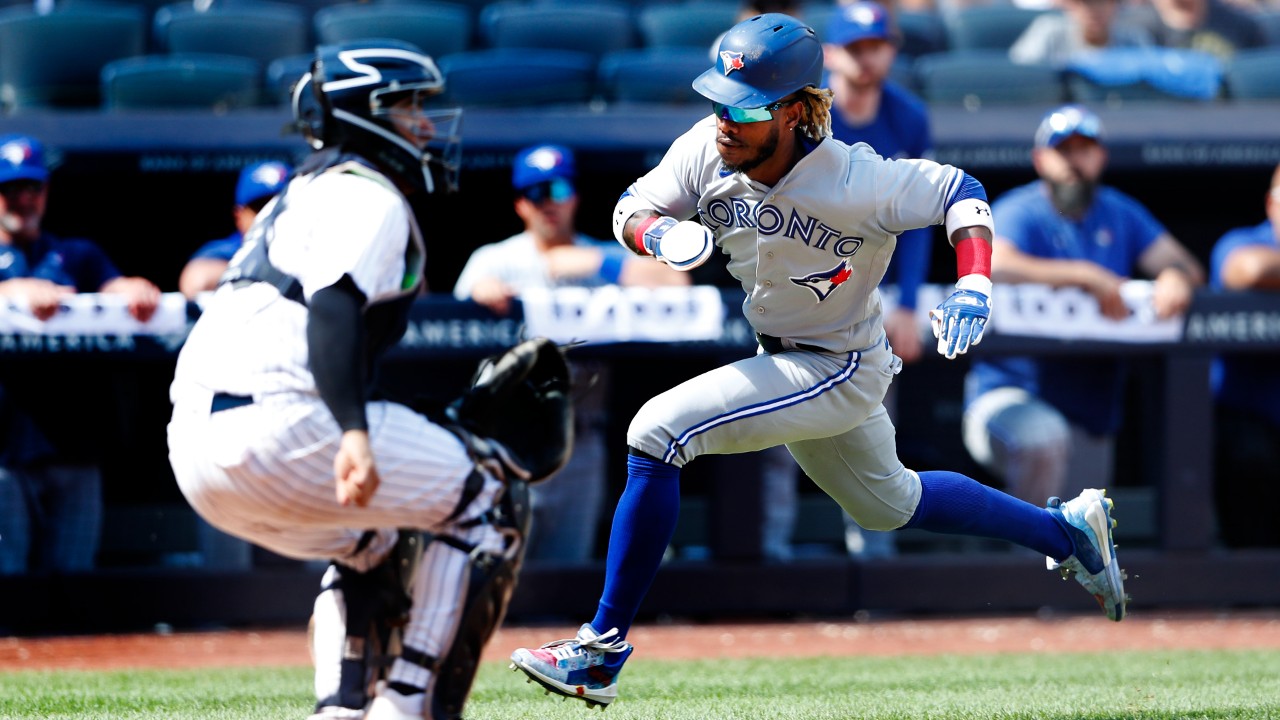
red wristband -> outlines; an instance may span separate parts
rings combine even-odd
[[[636,229],[634,238],[636,247],[642,253],[648,255],[653,255],[652,251],[646,245],[644,241],[644,234],[650,226],[659,220],[662,216],[652,216],[641,221]]]
[[[971,236],[962,239],[956,243],[955,248],[957,259],[957,278],[972,274],[978,274],[990,279],[991,271],[991,260],[992,248],[990,242],[981,237]]]

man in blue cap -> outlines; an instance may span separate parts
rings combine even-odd
[[[1206,282],[1202,265],[1134,198],[1099,182],[1108,160],[1099,116],[1081,106],[1063,106],[1046,114],[1035,133],[1031,160],[1040,179],[1011,190],[991,204],[993,215],[999,219],[993,243],[992,274],[996,281],[1079,288],[1096,298],[1104,317],[1120,320],[1131,313],[1120,293],[1124,281],[1135,276],[1154,278],[1153,314],[1162,319],[1186,312],[1195,288]],[[1004,482],[1009,493],[1024,499],[1072,495],[1081,483],[1110,485],[1114,467],[1114,439],[1122,424],[1124,365],[1113,358],[977,357],[965,381],[964,443],[974,459]]]
[[[501,241],[481,246],[471,254],[453,288],[457,299],[474,301],[501,315],[509,313],[513,302],[529,289],[615,285],[652,286],[689,284],[689,275],[632,255],[616,242],[596,239],[578,233],[575,226],[578,205],[576,159],[571,149],[562,145],[542,144],[523,148],[513,159],[512,178],[515,212],[524,223],[524,231]],[[578,377],[596,377],[594,384],[580,383],[587,390],[575,394],[575,438],[572,458],[551,481],[531,486],[533,516],[526,558],[564,562],[584,562],[592,558],[606,487],[604,431],[609,370],[603,364],[575,362],[572,368]]]
[[[0,423],[4,428],[0,445],[0,575],[23,573],[31,569],[52,572],[79,572],[92,568],[98,546],[102,512],[100,469],[83,456],[85,439],[69,429],[66,417],[57,415],[46,423],[43,417],[51,413],[49,393],[78,391],[72,378],[65,378],[54,389],[26,383],[22,388],[0,388]],[[65,297],[77,293],[98,293],[122,296],[132,317],[145,323],[154,313],[162,295],[156,285],[143,277],[125,277],[99,246],[89,240],[63,238],[43,230],[50,175],[43,145],[34,137],[11,134],[0,136],[0,295],[43,321],[56,315]]]
[[[839,6],[827,25],[823,38],[824,86],[832,89],[832,136],[851,145],[860,142],[868,143],[880,156],[894,159],[935,157],[926,103],[890,77],[902,38],[890,13],[882,3],[866,0]],[[902,232],[880,288],[891,289],[898,302],[884,317],[884,323],[889,342],[904,363],[912,363],[923,357],[923,334],[917,310],[918,289],[927,280],[935,237],[934,228],[926,227]],[[863,530],[845,514],[846,544],[850,554],[863,557],[885,557],[897,553],[892,533]],[[886,398],[886,406],[896,420],[896,383]]]
[[[179,280],[179,290],[189,298],[194,298],[198,293],[214,289],[232,257],[241,247],[243,236],[266,203],[283,189],[292,171],[291,167],[282,162],[268,161],[248,165],[240,173],[236,187],[233,214],[236,230],[227,237],[207,242],[194,253],[183,268]]]

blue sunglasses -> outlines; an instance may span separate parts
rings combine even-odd
[[[574,187],[567,179],[557,178],[551,180],[540,182],[525,188],[518,193],[535,204],[550,200],[557,203],[564,202],[572,198],[575,193]]]
[[[735,107],[712,101],[713,113],[718,119],[740,123],[751,123],[773,120],[773,111],[796,101],[790,100],[788,101],[779,101],[763,107],[755,108],[743,108]]]

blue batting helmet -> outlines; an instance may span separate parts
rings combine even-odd
[[[744,20],[725,33],[718,47],[715,65],[693,80],[693,89],[710,100],[735,107],[754,108],[767,106],[807,86],[819,87],[823,66],[822,46],[813,29],[791,16],[779,13],[767,13]]]

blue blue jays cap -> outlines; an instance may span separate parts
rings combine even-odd
[[[1068,138],[1077,135],[1095,140],[1100,142],[1103,134],[1102,123],[1098,116],[1086,108],[1076,105],[1066,105],[1051,111],[1042,120],[1035,134],[1034,143],[1036,148],[1056,147]]]
[[[17,134],[0,135],[0,184],[16,180],[32,180],[47,182],[49,174],[44,159],[44,149],[39,141],[29,136]]]
[[[824,42],[836,45],[846,45],[866,39],[873,39],[896,42],[897,32],[885,6],[877,2],[867,0],[839,7],[829,21],[825,32]]]
[[[278,194],[284,187],[292,169],[282,162],[268,161],[247,166],[241,171],[236,188],[235,201],[237,205],[246,206],[258,200]]]
[[[517,154],[513,162],[512,185],[515,190],[520,191],[535,185],[554,180],[563,180],[572,183],[576,176],[575,159],[571,150],[565,146],[547,144],[529,147],[522,150]]]

